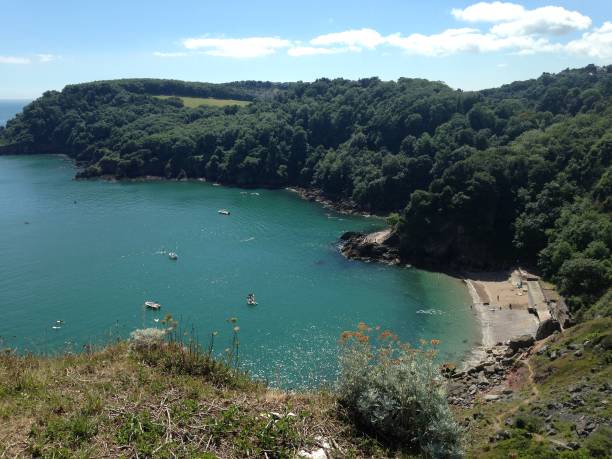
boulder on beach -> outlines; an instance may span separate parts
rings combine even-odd
[[[535,340],[540,340],[544,339],[551,335],[556,331],[561,331],[560,323],[556,319],[548,318],[540,323],[536,332]]]
[[[520,349],[527,348],[533,345],[535,341],[534,336],[526,334],[511,339],[508,344],[508,346],[513,352],[517,352]]]

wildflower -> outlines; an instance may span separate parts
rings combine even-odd
[[[346,343],[354,334],[354,333],[349,331],[345,331],[341,333],[340,342],[342,343]]]
[[[366,335],[360,333],[356,335],[357,340],[361,343],[368,343],[369,339],[370,338]]]
[[[385,340],[385,339],[393,337],[393,333],[387,330],[384,330],[379,336],[379,340]]]

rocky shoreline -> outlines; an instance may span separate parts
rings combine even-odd
[[[347,258],[367,262],[379,262],[396,266],[403,264],[399,251],[397,237],[394,233],[391,228],[368,234],[350,231],[345,233],[340,237],[339,248],[340,252]]]
[[[450,404],[465,407],[471,407],[478,398],[487,401],[501,400],[512,397],[513,389],[509,386],[508,381],[511,374],[517,371],[528,357],[535,341],[531,335],[524,335],[511,340],[506,344],[500,343],[485,349],[484,356],[480,361],[474,362],[464,370],[458,371],[454,366],[447,364],[442,367],[443,374],[448,378],[448,398]]]
[[[314,188],[292,187],[285,187],[286,190],[297,194],[301,198],[308,201],[320,203],[324,207],[342,214],[349,215],[357,215],[365,217],[381,217],[359,209],[358,205],[353,201],[349,199],[333,199],[325,195],[325,193],[320,189]]]
[[[481,326],[481,345],[474,348],[457,367],[451,363],[443,367],[443,372],[449,380],[449,403],[463,407],[471,407],[477,399],[488,401],[510,399],[513,393],[510,382],[514,374],[524,368],[524,363],[529,357],[534,345],[562,329],[556,317],[541,318],[530,306],[524,290],[528,280],[538,278],[519,269],[511,272],[485,273],[453,273],[454,276],[464,281],[472,300],[471,308]],[[389,228],[378,232],[369,234],[354,232],[346,232],[340,237],[339,250],[347,258],[367,262],[379,262],[396,266],[412,266],[401,259],[397,237]]]

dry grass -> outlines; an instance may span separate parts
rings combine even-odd
[[[235,106],[245,106],[250,104],[249,101],[229,99],[202,98],[196,97],[169,96],[153,96],[160,99],[167,99],[171,97],[176,97],[182,100],[185,107],[192,108],[196,108],[200,106],[212,106],[216,107]]]
[[[70,355],[52,358],[5,354],[0,357],[0,457],[233,457],[291,457],[302,448],[315,447],[321,436],[328,439],[339,456],[350,457],[385,456],[389,454],[374,441],[359,434],[343,416],[334,396],[326,393],[291,393],[268,389],[257,383],[230,385],[214,383],[206,377],[189,375],[144,363],[142,355],[129,352],[127,344],[121,343],[90,354]]]

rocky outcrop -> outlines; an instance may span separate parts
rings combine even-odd
[[[373,261],[386,263],[392,265],[398,265],[402,263],[397,244],[397,237],[390,228],[385,230],[368,234],[356,232],[346,232],[340,238],[340,250],[343,255],[348,258],[369,262]]]
[[[515,353],[520,349],[528,348],[534,344],[534,336],[526,334],[512,339],[508,343],[508,348]]]
[[[368,216],[370,214],[359,209],[356,203],[350,199],[327,196],[322,190],[315,188],[288,187],[287,190],[298,194],[303,199],[321,204],[326,208],[345,214],[352,215],[352,214]]]
[[[484,358],[464,371],[457,371],[453,368],[442,368],[442,373],[448,380],[448,401],[453,405],[465,407],[471,407],[478,398],[482,398],[485,402],[491,402],[499,400],[507,400],[513,397],[513,391],[507,385],[508,375],[515,370],[528,353],[518,354],[510,350],[508,346],[501,344],[487,349]]]
[[[561,327],[558,321],[554,319],[550,318],[539,323],[535,338],[537,340],[541,340],[551,335],[556,331],[561,331]]]

